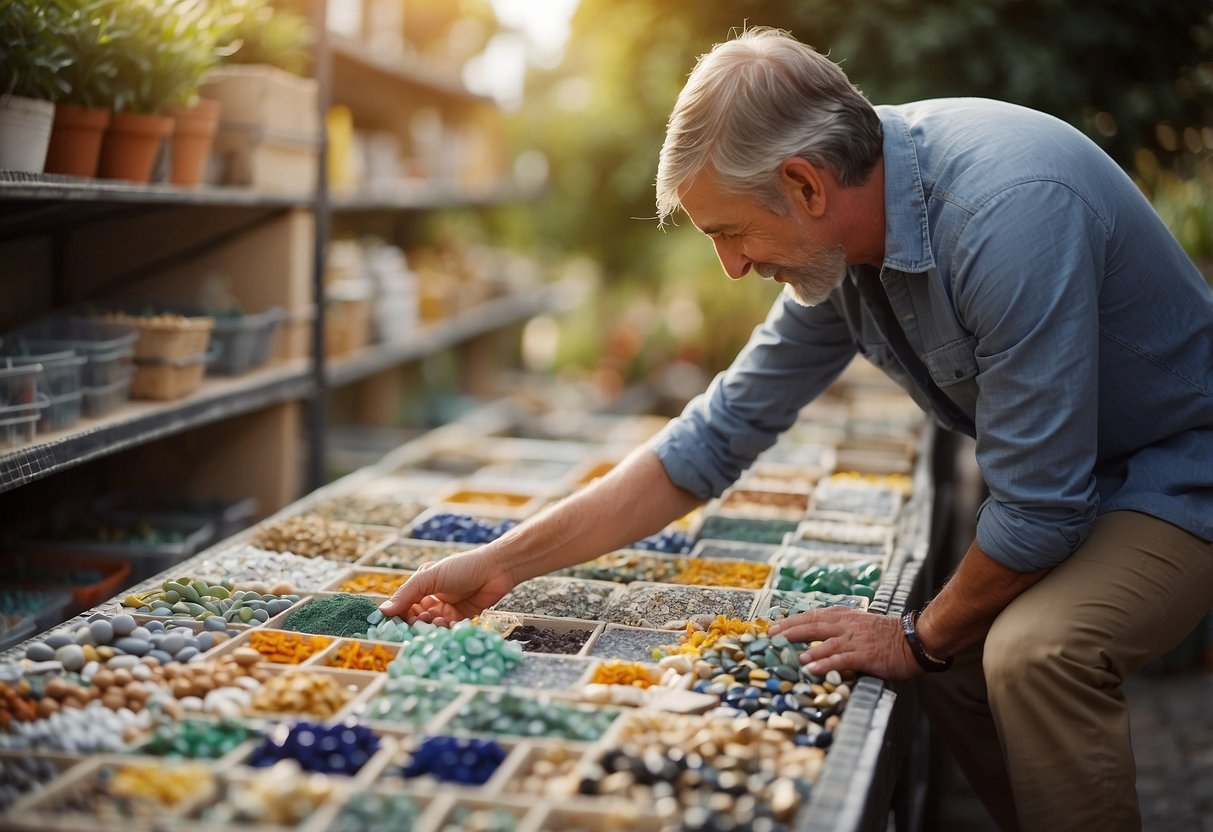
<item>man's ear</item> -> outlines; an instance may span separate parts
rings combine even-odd
[[[780,169],[781,184],[789,203],[814,218],[819,218],[824,214],[827,206],[826,177],[821,169],[802,157],[794,156],[785,160]]]

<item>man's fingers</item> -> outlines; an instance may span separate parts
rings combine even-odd
[[[836,636],[825,640],[814,646],[810,647],[800,654],[801,661],[806,664],[812,661],[820,660],[835,654],[845,652],[851,649],[850,640],[845,636]]]
[[[791,617],[780,624],[785,624],[775,633],[784,636],[791,642],[809,642],[828,639],[846,633],[849,629],[844,622],[836,620],[823,620],[815,612],[811,612]],[[801,621],[802,616],[812,616]]]
[[[806,668],[812,673],[818,676],[823,675],[833,670],[844,672],[862,670],[861,663],[863,658],[860,653],[853,651],[844,651],[831,654],[805,663]],[[810,654],[805,653],[801,656],[802,660]]]
[[[408,611],[414,605],[431,592],[434,588],[436,571],[423,569],[410,576],[393,594],[389,600],[381,604],[379,608],[384,615],[389,617],[399,615]]]
[[[785,635],[791,640],[796,640],[788,631],[810,625],[830,626],[846,619],[854,610],[840,606],[831,606],[796,614],[772,623],[769,629],[771,635]]]

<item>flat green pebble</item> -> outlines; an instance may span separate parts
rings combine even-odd
[[[448,679],[469,684],[496,684],[511,669],[521,663],[523,654],[521,644],[505,641],[500,633],[463,621],[458,622],[449,629],[418,622],[411,626],[402,624],[405,634],[402,640],[403,647],[395,660],[388,665],[388,674],[392,677],[410,676],[433,679]]]
[[[544,737],[589,742],[599,739],[618,715],[618,709],[609,707],[592,708],[565,701],[552,699],[544,695],[522,696],[509,693],[483,693],[466,702],[453,718],[450,727],[457,730],[513,736]]]
[[[364,791],[352,794],[328,829],[332,832],[401,832],[415,827],[421,815],[421,808],[411,796],[401,793],[381,793]]]

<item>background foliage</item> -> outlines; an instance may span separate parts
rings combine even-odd
[[[661,231],[652,220],[656,162],[668,113],[697,56],[744,24],[778,26],[831,55],[874,103],[894,103],[939,96],[975,95],[1009,100],[1052,113],[1082,128],[1123,166],[1137,174],[1163,214],[1188,228],[1181,236],[1194,256],[1207,256],[1210,241],[1208,153],[1213,144],[1213,0],[755,0],[677,5],[649,0],[581,0],[563,63],[552,71],[534,73],[516,125],[520,142],[541,145],[550,160],[550,197],[515,228],[543,230],[533,244],[557,241],[600,262],[607,290],[603,303],[619,314],[589,314],[566,334],[566,358],[580,362],[607,354],[627,382],[643,378],[663,363],[692,355],[711,373],[728,363],[774,297],[774,287],[750,279],[731,284],[724,279],[709,245],[688,226]],[[685,311],[688,297],[700,308],[702,325],[686,327],[663,312],[672,302]]]

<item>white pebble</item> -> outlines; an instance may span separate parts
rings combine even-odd
[[[684,654],[678,654],[665,657],[658,663],[659,667],[664,668],[672,669],[679,674],[692,672],[693,666],[692,659],[688,656]]]
[[[257,585],[268,586],[274,583],[284,582],[292,584],[300,591],[315,590],[332,581],[347,565],[324,557],[308,558],[288,552],[272,552],[247,546],[241,549],[231,550],[204,561],[195,567],[195,574],[210,582],[230,581],[239,586]]]

